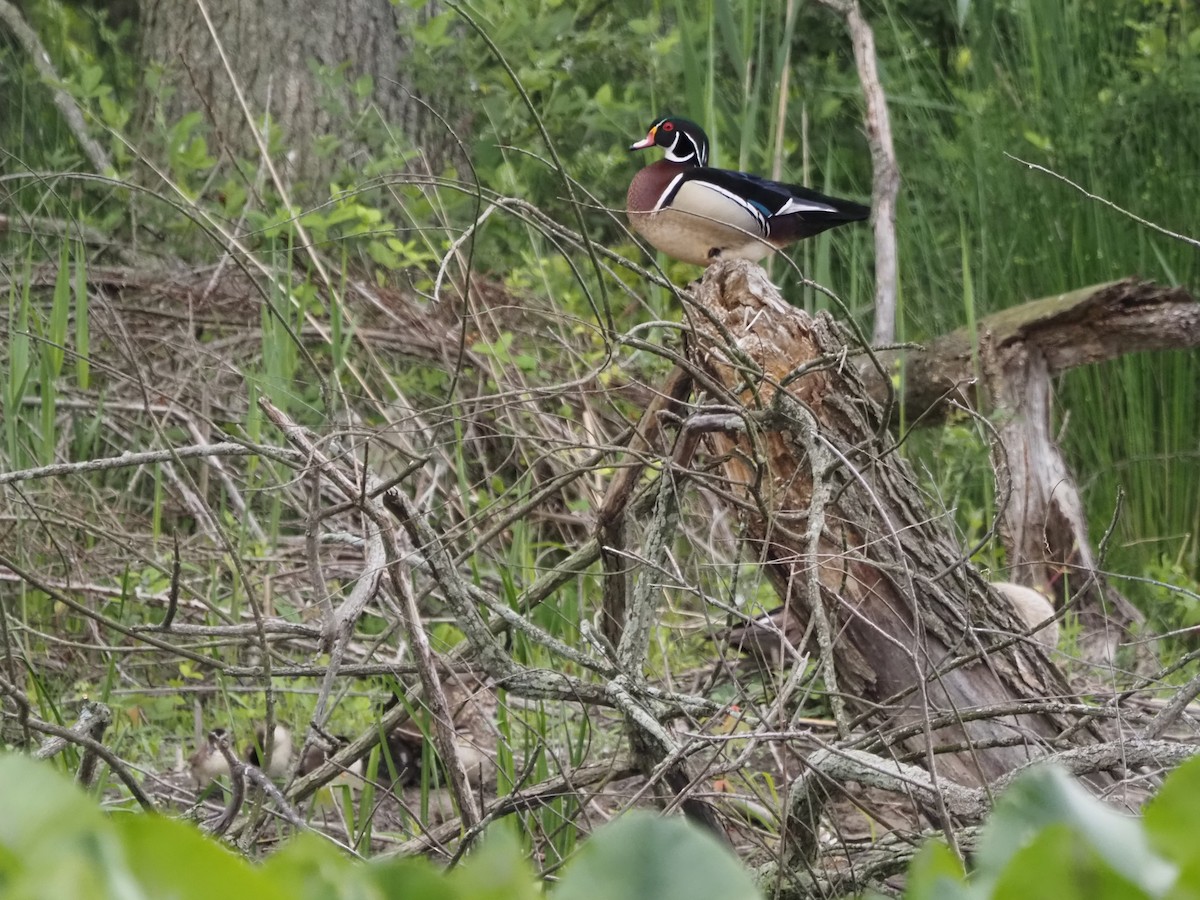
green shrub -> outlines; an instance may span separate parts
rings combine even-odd
[[[481,846],[448,873],[420,857],[357,862],[314,834],[302,834],[257,867],[186,823],[147,814],[107,814],[48,765],[15,755],[0,757],[0,794],[5,800],[0,822],[0,895],[8,900],[51,897],[78,900],[161,898],[208,900],[215,896],[269,900],[330,898],[432,900],[535,900],[543,894],[516,833],[502,822],[491,828]],[[553,894],[562,900],[707,900],[753,900],[758,894],[751,879],[730,852],[684,822],[635,812],[600,830],[571,862]]]
[[[49,765],[11,754],[0,759],[0,794],[6,802],[0,821],[0,895],[6,898],[69,897],[79,900],[150,897],[209,898],[215,895],[257,898],[435,898],[451,900],[533,900],[543,893],[515,832],[502,822],[492,826],[481,846],[454,870],[443,871],[421,857],[357,862],[314,834],[303,834],[257,867],[183,822],[143,814],[107,814]],[[1049,767],[1024,774],[1002,798],[978,840],[970,876],[945,844],[931,844],[912,862],[906,895],[910,900],[1008,898],[1066,900],[1073,898],[1180,898],[1200,895],[1200,759],[1176,769],[1140,820],[1107,807],[1060,770]],[[599,830],[568,864],[561,881],[550,890],[556,900],[747,900],[761,896],[747,871],[710,836],[683,821],[634,812]]]

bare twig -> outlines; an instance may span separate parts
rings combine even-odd
[[[246,764],[242,762],[232,750],[228,733],[222,731],[209,733],[209,738],[225,760],[230,772],[231,790],[230,797],[222,814],[212,826],[209,833],[216,837],[223,835],[232,825],[243,804],[245,797],[245,776]]]
[[[1155,739],[1161,737],[1179,717],[1185,709],[1200,693],[1200,675],[1196,675],[1187,684],[1180,688],[1172,698],[1147,726],[1144,732],[1145,737]]]
[[[169,630],[176,614],[178,608],[181,568],[181,564],[178,537],[177,533],[172,532],[172,556],[171,579],[167,602],[167,608],[162,621],[158,627],[162,630]]]
[[[784,829],[794,866],[801,860],[813,860],[816,852],[817,824],[828,796],[829,784],[853,782],[911,796],[920,804],[933,807],[940,804],[955,816],[969,822],[979,822],[991,809],[995,799],[1031,768],[1054,763],[1076,777],[1117,768],[1129,769],[1143,766],[1172,767],[1196,755],[1197,749],[1192,745],[1156,740],[1123,740],[1078,747],[1051,754],[1026,764],[981,787],[969,788],[954,783],[945,778],[935,781],[926,770],[863,751],[837,747],[824,748],[808,756],[805,761],[808,769],[793,785],[789,800],[788,826]]]
[[[10,472],[0,472],[0,485],[30,480],[77,474],[86,474],[102,471],[168,462],[178,459],[196,458],[216,456],[249,456],[262,455],[285,461],[293,462],[301,457],[299,453],[282,448],[274,448],[227,442],[213,444],[202,444],[161,450],[125,453],[119,456],[94,459],[73,463],[61,463]]]
[[[1038,164],[1027,161],[1005,151],[1005,156],[1022,165],[1050,176],[1066,184],[1089,199],[1100,203],[1143,226],[1171,238],[1200,249],[1200,240],[1167,229],[1153,222],[1149,221],[1103,197],[1092,193],[1070,179],[1052,170]]]

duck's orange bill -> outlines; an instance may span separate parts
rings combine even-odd
[[[654,146],[657,129],[657,126],[650,129],[646,138],[640,141],[634,143],[628,148],[630,151],[644,149]]]

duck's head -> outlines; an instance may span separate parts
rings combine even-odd
[[[708,166],[708,142],[705,132],[695,123],[689,120],[677,117],[664,117],[651,124],[646,138],[631,145],[628,150],[640,150],[655,146],[663,147],[665,151],[665,160],[687,165]]]

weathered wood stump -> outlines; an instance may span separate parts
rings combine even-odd
[[[708,444],[721,460],[752,553],[764,567],[791,615],[817,638],[824,680],[843,736],[855,725],[875,728],[894,752],[914,754],[939,777],[966,786],[981,786],[1040,756],[1066,732],[1079,744],[1096,739],[1067,704],[1044,702],[1070,695],[1064,679],[1013,612],[963,556],[945,511],[929,507],[908,464],[897,452],[880,409],[862,382],[846,332],[828,315],[810,316],[786,303],[758,266],[736,262],[710,267],[697,293],[695,362],[707,372],[714,401],[742,410],[742,429],[711,432]]]

